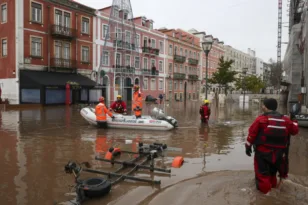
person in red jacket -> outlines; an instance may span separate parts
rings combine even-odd
[[[211,111],[209,105],[209,100],[204,100],[204,104],[200,107],[199,114],[200,112],[201,122],[204,123],[208,123],[209,117],[210,119]]]
[[[298,134],[298,125],[296,121],[292,121],[289,117],[284,116],[276,111],[278,105],[276,99],[265,99],[262,108],[264,112],[261,116],[257,117],[249,129],[247,140],[245,144],[246,151],[246,155],[251,156],[252,150],[252,144],[255,149],[254,163],[255,179],[257,189],[266,194],[273,188],[277,188],[277,180],[276,176],[278,171],[280,176],[285,174],[283,163],[287,160],[286,152],[289,142],[289,136]]]
[[[114,112],[122,114],[126,114],[127,110],[126,109],[126,103],[122,100],[122,96],[120,95],[117,96],[117,101],[113,102],[111,106],[110,105],[110,110],[114,111]]]

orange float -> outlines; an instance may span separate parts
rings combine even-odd
[[[172,163],[172,167],[175,168],[179,168],[183,165],[184,161],[184,158],[182,156],[179,156],[175,157]]]

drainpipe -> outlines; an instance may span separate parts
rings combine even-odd
[[[50,7],[48,4],[47,9],[48,7],[48,13],[47,11],[48,15],[48,34],[47,38],[48,42],[47,42],[48,58],[48,66],[47,71],[50,72],[50,32],[51,28],[50,21]]]
[[[76,54],[76,73],[79,73],[77,72],[78,66],[78,48],[77,44],[78,44],[77,40],[78,28],[78,22],[77,24],[78,20],[78,13],[74,14],[76,15],[76,21],[75,25],[76,29],[76,52],[75,50]]]

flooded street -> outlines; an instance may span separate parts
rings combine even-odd
[[[308,204],[308,129],[300,129],[300,134],[292,139],[290,155],[290,176],[279,189],[272,191],[267,197],[259,193],[254,186],[253,158],[245,156],[244,145],[248,127],[260,112],[259,106],[251,104],[248,110],[243,111],[238,104],[228,104],[223,107],[217,108],[214,102],[211,106],[212,112],[210,123],[208,127],[200,124],[199,113],[200,102],[172,102],[167,102],[164,106],[166,113],[178,120],[179,128],[169,131],[118,130],[114,129],[102,130],[89,125],[80,115],[78,107],[45,107],[44,109],[0,111],[0,164],[2,171],[0,177],[0,204],[17,205],[39,205],[66,202],[74,198],[72,194],[73,176],[64,173],[64,165],[70,160],[75,160],[79,162],[88,161],[96,168],[103,168],[107,170],[113,170],[109,164],[94,160],[95,156],[107,151],[109,147],[117,145],[123,149],[136,150],[136,143],[141,141],[145,143],[160,142],[172,147],[182,148],[182,152],[168,152],[163,162],[159,158],[157,163],[171,166],[173,157],[181,155],[186,161],[180,169],[172,169],[171,175],[162,174],[156,175],[154,179],[161,179],[161,186],[151,186],[145,183],[126,181],[113,186],[109,195],[102,199],[88,201],[83,204],[89,205],[108,204],[112,205],[133,204],[230,204],[299,204]],[[135,174],[147,178],[154,178],[147,170],[141,170]],[[133,140],[133,144],[125,145],[124,139]],[[154,105],[147,105],[146,114]],[[95,176],[90,174],[82,173],[83,176]]]

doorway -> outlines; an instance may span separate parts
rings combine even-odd
[[[126,102],[131,102],[132,100],[132,82],[131,78],[126,78],[124,82],[124,95]]]

